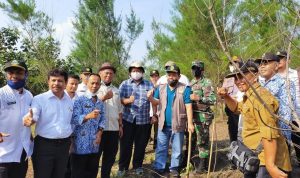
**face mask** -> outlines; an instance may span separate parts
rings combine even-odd
[[[176,85],[178,82],[178,80],[168,80],[168,84],[172,87],[176,86]]]
[[[11,88],[16,90],[24,87],[26,82],[27,76],[27,75],[24,76],[26,77],[22,80],[15,82],[14,82],[11,80],[7,80],[7,83],[10,88],[11,86]]]
[[[235,67],[233,65],[229,65],[229,68],[230,72],[234,72],[235,71]]]
[[[131,78],[134,80],[138,80],[142,78],[143,76],[143,74],[139,72],[131,72]]]
[[[202,77],[203,72],[201,71],[203,70],[197,69],[193,69],[192,71],[192,75],[195,77]]]
[[[93,93],[88,90],[87,90],[85,94],[88,98],[89,98],[93,97],[97,95],[97,93]]]

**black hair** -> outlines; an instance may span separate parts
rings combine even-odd
[[[71,78],[75,79],[79,81],[80,81],[80,77],[78,75],[74,74],[69,74],[68,77],[68,79]]]
[[[100,78],[101,81],[101,79],[100,75],[95,73],[91,73],[89,76],[89,77],[94,76],[96,76]]]
[[[56,77],[63,76],[66,83],[68,79],[68,74],[65,70],[58,68],[56,68],[48,72],[48,80],[49,80],[51,76]]]

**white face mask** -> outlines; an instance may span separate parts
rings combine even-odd
[[[134,80],[138,80],[142,78],[143,77],[143,73],[139,72],[131,72],[131,78]]]
[[[229,68],[230,72],[234,72],[235,71],[235,67],[233,65],[229,65]]]
[[[97,93],[93,93],[88,90],[85,92],[85,95],[88,97],[92,97],[97,95]]]

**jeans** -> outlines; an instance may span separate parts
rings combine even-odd
[[[170,170],[178,170],[182,156],[182,152],[184,137],[184,132],[178,132],[176,133],[172,132],[172,128],[169,126],[165,126],[162,130],[158,129],[157,143],[156,154],[154,165],[155,170],[164,170],[165,168],[168,156],[168,149],[170,140],[171,140],[172,146],[171,161]]]

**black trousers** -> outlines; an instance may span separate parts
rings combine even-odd
[[[19,164],[15,162],[9,163],[0,163],[0,178],[25,178],[26,176],[27,171],[28,167],[28,160],[24,160],[26,159],[26,153],[24,149],[22,152],[22,153]]]
[[[291,139],[292,137],[292,142],[300,146],[300,133],[298,132],[292,132],[292,136]],[[294,146],[295,151],[298,163],[298,166],[300,166],[300,149],[296,146]],[[293,125],[294,124],[298,127],[299,127],[297,123],[293,121]]]
[[[101,173],[101,178],[108,178],[110,177],[111,169],[115,161],[116,155],[118,151],[119,135],[119,131],[104,131],[102,135],[99,151],[100,157],[102,154]]]
[[[64,178],[65,173],[67,165],[69,153],[70,143],[70,138],[58,139],[51,139],[45,138],[38,136],[36,136],[34,140],[34,146],[32,159],[34,174],[34,178]]]
[[[98,173],[99,161],[100,158],[98,153],[95,153],[93,154],[80,155],[76,154],[71,154],[71,177],[74,178],[96,178]]]
[[[123,136],[120,141],[120,152],[119,169],[120,171],[127,170],[128,170],[131,158],[132,152],[133,142],[134,144],[134,151],[132,165],[133,163],[133,169],[139,168],[142,167],[143,159],[144,159],[145,151],[150,135],[151,131],[151,126],[150,124],[138,125],[134,123],[130,123],[124,120],[123,121]]]
[[[228,126],[228,130],[230,139],[230,142],[238,140],[237,139],[238,133],[238,129],[239,115],[238,115],[234,113],[226,106],[225,108],[225,112],[228,117],[228,123],[227,121]]]

